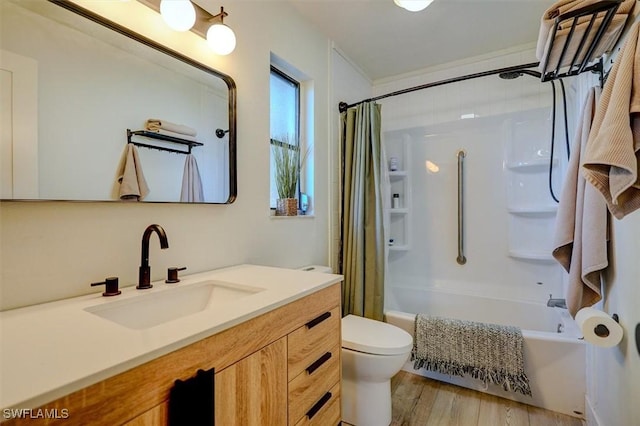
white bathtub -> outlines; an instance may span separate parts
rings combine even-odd
[[[521,327],[524,339],[525,370],[530,382],[533,397],[505,391],[500,386],[490,385],[487,389],[481,381],[470,378],[444,375],[424,369],[414,370],[411,361],[407,362],[403,369],[409,372],[558,412],[576,417],[583,418],[585,406],[585,346],[578,328],[566,310],[548,307],[543,303],[534,303],[502,300],[470,295],[450,293],[438,290],[422,290],[395,287],[392,291],[402,311],[389,310],[385,312],[385,321],[401,328],[413,335],[415,314],[419,313],[452,318]]]

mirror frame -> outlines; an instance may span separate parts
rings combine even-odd
[[[236,135],[236,98],[237,98],[235,81],[229,76],[144,36],[130,29],[105,18],[74,3],[68,0],[47,0],[50,2],[66,9],[74,13],[97,23],[158,51],[221,79],[227,84],[228,90],[228,114],[229,126],[228,133],[229,155],[229,197],[225,202],[213,203],[196,203],[199,204],[231,204],[237,199],[237,158]],[[96,202],[113,202],[105,200],[96,200]],[[170,203],[164,201],[152,202],[155,203]]]

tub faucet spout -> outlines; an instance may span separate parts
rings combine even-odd
[[[142,239],[141,260],[141,265],[139,269],[139,281],[137,289],[148,289],[152,287],[150,283],[149,249],[149,242],[151,235],[153,232],[157,233],[160,241],[161,250],[169,248],[167,236],[164,230],[160,225],[152,224],[145,229]]]
[[[552,297],[551,293],[549,299],[547,302],[547,306],[550,307],[556,307],[564,309],[567,309],[566,303],[566,299],[556,298],[552,298]]]

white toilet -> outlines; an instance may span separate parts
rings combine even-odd
[[[359,426],[389,426],[392,416],[391,387],[390,380],[402,367],[409,357],[413,342],[412,336],[400,328],[386,323],[348,314],[342,320],[342,420],[348,424]]]

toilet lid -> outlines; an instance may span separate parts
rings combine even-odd
[[[342,319],[341,325],[342,331],[342,346],[343,348],[366,353],[380,355],[396,355],[407,353],[411,350],[413,343],[412,336],[403,330],[395,326],[386,323],[365,318],[353,315],[348,315]]]

